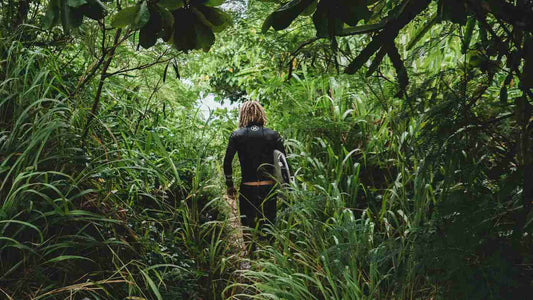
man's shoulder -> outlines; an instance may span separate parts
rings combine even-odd
[[[279,136],[280,134],[276,131],[272,129],[265,127],[264,128],[265,133],[270,134],[275,136]]]
[[[235,130],[234,130],[231,135],[231,137],[237,137],[243,135],[245,133],[245,129],[243,128],[239,128]]]

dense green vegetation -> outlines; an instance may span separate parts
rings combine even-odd
[[[533,2],[526,0],[351,0],[240,1],[236,0],[49,0],[2,0],[0,10],[0,299],[526,299],[533,288],[533,215],[533,125],[531,113],[533,78]],[[279,216],[275,225],[267,228],[274,238],[271,244],[260,242],[249,271],[240,269],[245,258],[236,250],[221,165],[227,139],[237,125],[237,110],[227,104],[238,104],[246,99],[258,99],[267,109],[268,126],[283,134],[295,180],[279,199]],[[206,111],[202,103],[211,98],[226,105]]]

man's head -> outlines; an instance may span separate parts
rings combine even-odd
[[[246,101],[241,105],[240,110],[239,123],[239,127],[244,127],[248,126],[252,122],[262,126],[266,124],[267,119],[266,118],[265,111],[259,102],[255,101]]]

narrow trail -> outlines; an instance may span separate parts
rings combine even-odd
[[[230,230],[231,234],[228,236],[230,245],[233,250],[241,261],[240,264],[240,269],[249,269],[250,265],[245,263],[247,262],[241,260],[247,257],[247,253],[246,246],[244,240],[244,235],[242,226],[240,220],[239,212],[238,208],[237,199],[236,199],[227,195],[223,195],[224,201],[229,205],[230,211],[228,217],[229,222],[230,226]]]

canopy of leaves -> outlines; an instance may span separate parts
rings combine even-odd
[[[314,11],[311,18],[315,28],[317,38],[329,38],[335,48],[337,44],[336,37],[365,33],[373,33],[372,39],[345,68],[346,73],[353,74],[375,55],[374,60],[368,74],[372,74],[387,53],[397,71],[400,93],[405,91],[408,81],[403,61],[394,44],[400,30],[427,10],[432,11],[434,15],[413,39],[412,46],[438,22],[450,22],[460,25],[466,25],[464,48],[465,52],[471,43],[477,44],[477,51],[484,51],[488,56],[472,58],[472,64],[490,73],[490,56],[506,57],[508,61],[514,61],[510,71],[519,76],[521,85],[527,90],[533,86],[531,76],[532,62],[529,45],[533,31],[533,13],[531,1],[511,1],[487,0],[479,1],[457,0],[440,0],[366,1],[320,0],[314,1],[292,0],[271,13],[264,21],[263,32],[271,27],[277,30],[285,29],[299,16],[305,16]],[[476,41],[472,41],[472,33],[476,22],[482,32]],[[498,36],[496,26],[505,29],[505,36]],[[488,17],[496,18],[496,24],[488,24]],[[375,25],[381,25],[364,31],[358,30]],[[358,22],[365,24],[357,27]],[[523,64],[523,70],[517,69]]]
[[[215,41],[214,32],[220,32],[231,24],[231,18],[228,13],[216,7],[223,4],[223,0],[218,1],[212,0],[193,0],[189,1],[179,0],[171,0],[149,1],[145,0],[138,3],[121,9],[111,17],[111,26],[118,28],[127,28],[131,30],[139,30],[139,44],[146,49],[153,47],[159,38],[172,45],[178,50],[188,51],[195,49],[209,50]],[[44,27],[49,29],[61,23],[64,32],[69,33],[71,29],[77,28],[82,24],[84,16],[98,21],[105,17],[107,11],[105,5],[98,0],[50,0],[47,10],[43,20]]]

